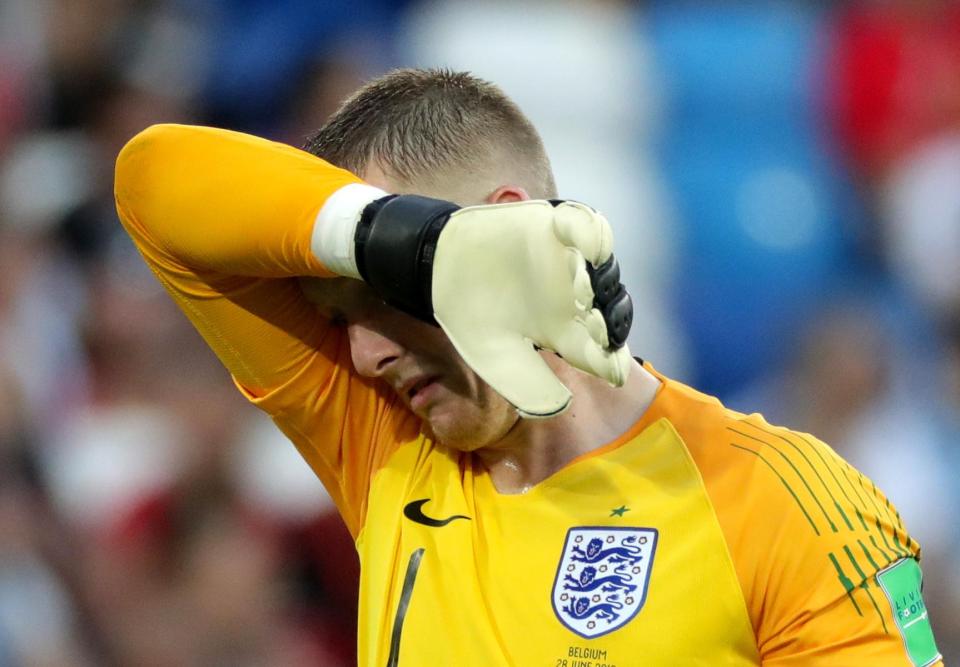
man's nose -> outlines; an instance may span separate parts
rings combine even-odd
[[[384,333],[364,323],[354,323],[347,326],[353,363],[355,368],[360,375],[368,377],[381,377],[390,366],[402,356],[404,349],[401,345]]]

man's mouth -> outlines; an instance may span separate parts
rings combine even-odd
[[[411,409],[415,411],[419,408],[424,407],[432,397],[435,389],[439,386],[437,382],[441,376],[421,376],[416,378],[413,378],[402,385],[399,393],[405,398]]]

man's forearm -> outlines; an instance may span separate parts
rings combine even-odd
[[[274,279],[303,275],[329,275],[310,247],[314,218],[331,191],[358,180],[355,176],[288,146],[237,133],[191,126],[156,125],[135,136],[118,157],[115,188],[119,216],[149,265],[180,308],[186,314],[250,398],[262,398],[301,376],[306,365],[321,366],[304,386],[286,392],[294,396],[310,390],[311,383],[321,384],[331,369],[336,352],[336,336],[328,337],[326,323],[293,280]]]
[[[157,259],[202,272],[214,272],[237,276],[276,277],[331,274],[310,249],[316,214],[331,194],[346,185],[359,182],[357,176],[291,147],[244,134],[209,128],[177,125],[156,125],[138,134],[123,149],[117,160],[115,193],[122,221],[143,251]]]

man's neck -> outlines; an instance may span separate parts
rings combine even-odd
[[[574,370],[560,360],[550,362],[555,372],[573,393],[574,399],[569,409],[559,416],[543,420],[531,419],[520,420],[502,440],[495,445],[478,450],[476,454],[489,472],[496,488],[503,494],[524,493],[578,457],[617,439],[639,420],[649,407],[661,382],[636,362],[625,385],[620,388],[612,387],[602,380]]]

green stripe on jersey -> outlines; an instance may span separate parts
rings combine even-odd
[[[921,594],[922,586],[922,575],[918,562],[912,558],[904,558],[877,573],[877,580],[889,600],[898,629],[903,639],[909,658],[916,667],[921,667],[931,664],[941,657],[936,647],[927,611]]]

